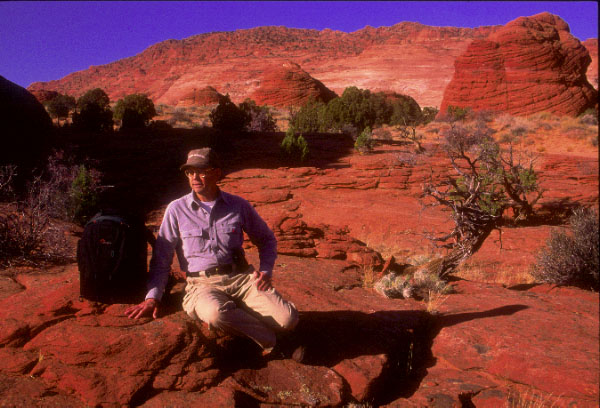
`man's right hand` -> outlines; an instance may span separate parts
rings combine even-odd
[[[149,298],[137,305],[131,306],[125,310],[125,314],[130,318],[137,319],[147,314],[151,314],[153,318],[157,319],[158,315],[158,300],[151,298]]]

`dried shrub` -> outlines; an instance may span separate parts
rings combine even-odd
[[[468,112],[467,117],[468,120],[477,121],[482,121],[486,123],[489,123],[493,121],[497,113],[493,111],[489,110],[473,110]]]
[[[539,252],[536,263],[532,269],[532,274],[537,281],[562,285],[573,285],[584,289],[599,290],[599,222],[597,210],[580,208],[575,210],[569,221],[569,229],[568,233],[553,231],[544,248]]]
[[[89,170],[84,166],[75,165],[59,151],[50,157],[45,173],[36,175],[27,186],[24,194],[12,203],[3,205],[0,214],[0,266],[8,266],[13,263],[26,264],[35,264],[45,261],[59,261],[69,257],[70,253],[65,236],[65,227],[57,220],[75,221],[83,224],[96,210],[96,205],[99,192],[99,174],[93,170]],[[0,180],[3,186],[0,192],[10,189],[10,171],[5,168],[0,171]]]
[[[45,183],[39,175],[29,184],[25,198],[16,204],[16,209],[13,205],[6,207],[0,217],[0,266],[9,266],[13,263],[26,264],[36,264],[40,261],[54,261],[68,258],[68,248],[63,229],[51,220],[48,204],[50,200],[49,190],[45,187]]]
[[[381,128],[377,128],[373,130],[372,135],[374,139],[379,140],[384,140],[386,141],[393,140],[393,137],[391,133],[388,129]]]
[[[504,130],[510,128],[514,125],[515,121],[515,119],[512,115],[508,114],[501,114],[496,117],[495,120],[496,127],[501,130]]]
[[[7,197],[11,195],[13,191],[12,186],[12,182],[16,174],[16,166],[12,165],[6,165],[4,166],[0,166],[0,199]]]

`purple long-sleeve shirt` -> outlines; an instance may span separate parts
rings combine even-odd
[[[181,269],[186,272],[199,272],[215,266],[232,263],[233,250],[242,247],[244,230],[259,250],[260,270],[271,275],[277,253],[277,243],[274,234],[249,202],[240,197],[220,191],[216,202],[210,214],[200,206],[193,192],[170,203],[167,208],[159,231],[149,269],[148,298],[161,299],[165,289],[174,253],[177,254]]]

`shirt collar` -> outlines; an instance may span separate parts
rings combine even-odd
[[[186,202],[188,206],[195,210],[196,209],[198,208],[198,199],[195,195],[193,191],[188,194],[186,198]],[[229,198],[226,193],[222,192],[219,188],[218,193],[218,195],[216,200],[217,202],[221,200],[224,201],[227,205],[229,202]]]

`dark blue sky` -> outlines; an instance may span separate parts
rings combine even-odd
[[[390,26],[403,21],[412,21],[434,26],[473,27],[504,24],[520,16],[527,16],[547,11],[560,16],[569,24],[572,33],[581,40],[598,37],[598,7],[596,1],[568,2],[452,2],[411,2],[407,1],[387,2],[120,2],[9,2],[1,1],[0,6],[0,75],[24,87],[36,81],[59,79],[72,72],[86,69],[91,65],[101,65],[139,53],[152,44],[169,39],[181,39],[197,34],[215,31],[230,31],[268,25],[280,25],[297,28],[331,29],[349,32],[356,31],[368,25],[375,27]]]

